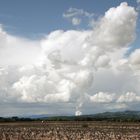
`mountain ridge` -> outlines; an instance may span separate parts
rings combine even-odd
[[[135,117],[133,118],[139,117],[140,119],[140,111],[131,110],[127,110],[125,111],[109,112],[105,112],[92,114],[88,114],[77,116],[70,114],[48,114],[32,115],[26,117],[28,118],[32,118],[32,119],[36,118],[37,119],[44,118],[59,117],[87,117],[96,118],[94,117],[101,118],[110,118],[125,117],[132,117],[130,118]]]

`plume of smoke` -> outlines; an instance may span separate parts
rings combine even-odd
[[[78,110],[75,112],[75,116],[79,116],[82,115],[82,112]]]

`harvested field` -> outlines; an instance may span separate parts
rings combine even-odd
[[[140,123],[121,123],[101,122],[76,122],[71,122],[35,122],[7,123],[1,123],[0,126],[0,140],[140,140]]]

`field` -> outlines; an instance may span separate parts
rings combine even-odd
[[[100,122],[78,122],[74,121],[70,122],[54,122],[50,121],[52,122],[34,122],[4,123],[0,123],[0,140],[140,140],[140,123],[128,123]]]

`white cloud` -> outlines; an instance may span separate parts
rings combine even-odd
[[[88,17],[93,17],[94,15],[94,13],[90,13],[86,11],[85,11],[82,9],[73,8],[69,8],[66,12],[66,13],[63,14],[63,17],[68,18],[68,17],[72,17],[82,15]]]
[[[77,25],[78,25],[82,22],[83,18],[89,18],[85,20],[89,20],[93,19],[94,15],[94,13],[90,13],[86,11],[85,11],[82,9],[73,8],[69,8],[63,15],[63,17],[71,21],[72,24],[76,26]]]
[[[27,39],[19,37],[13,36],[9,34],[5,31],[3,29],[1,25],[0,28],[0,64],[3,65],[19,65],[32,64],[36,61],[39,56],[40,51],[41,53],[40,42],[38,41],[34,41]]]
[[[100,103],[106,103],[113,102],[114,98],[114,94],[107,93],[101,92],[98,93],[90,97],[91,102],[97,103],[95,102]]]
[[[129,60],[130,62],[129,63],[131,64],[129,64],[132,69],[133,69],[135,73],[139,72],[140,75],[140,49],[136,49],[130,56]]]
[[[109,9],[105,14],[97,23],[93,30],[85,30],[81,31],[71,30],[65,31],[61,30],[53,31],[41,40],[35,41],[17,37],[10,35],[1,28],[0,35],[1,45],[0,60],[0,65],[3,65],[3,63],[12,65],[19,64],[22,66],[9,66],[7,67],[3,66],[0,70],[0,98],[1,103],[17,103],[18,105],[23,103],[34,104],[34,107],[42,104],[46,104],[45,108],[50,111],[55,112],[58,104],[59,104],[60,112],[67,111],[67,107],[69,107],[70,111],[75,112],[76,115],[81,115],[84,111],[84,107],[97,103],[113,104],[112,107],[120,109],[126,107],[122,102],[130,103],[134,101],[138,100],[140,90],[139,86],[140,82],[138,74],[134,74],[139,70],[139,49],[134,51],[131,55],[125,58],[124,57],[128,49],[131,42],[134,41],[136,25],[137,13],[134,8],[127,5],[127,3],[122,3],[120,6]],[[91,15],[81,10],[70,9],[68,13],[67,17],[71,17],[82,14],[88,17]],[[132,95],[134,99],[130,102],[129,99]],[[13,60],[11,56],[16,56]],[[99,106],[97,111],[101,111]],[[106,105],[104,108],[109,109]],[[133,91],[130,95],[129,91]],[[49,103],[50,107],[46,107]],[[89,109],[86,107],[85,111]],[[126,95],[122,93],[127,93]],[[9,58],[8,52],[10,56]],[[127,100],[123,100],[127,98]]]
[[[81,19],[79,18],[74,17],[73,19],[72,17],[72,24],[75,25],[79,25],[81,23]]]
[[[122,95],[118,98],[117,102],[139,102],[140,100],[140,96],[139,96],[132,92],[127,92],[126,94]]]
[[[112,49],[116,49],[124,47],[127,47],[135,38],[135,34],[136,22],[137,14],[134,8],[127,5],[127,3],[123,2],[125,3],[121,3],[121,5],[115,8],[111,8],[106,12],[104,17],[102,18],[98,24],[98,26],[94,29],[93,34],[91,38],[92,45],[93,45],[110,50]]]

